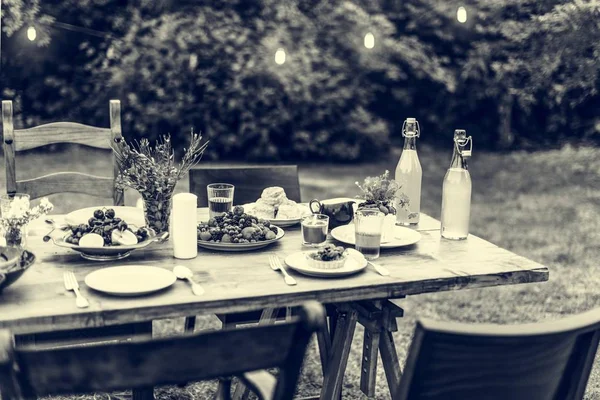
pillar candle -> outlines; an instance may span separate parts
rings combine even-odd
[[[173,200],[171,216],[171,220],[172,240],[174,252],[174,257],[180,259],[189,259],[197,257],[197,215],[196,211],[197,203],[197,196],[190,193],[180,193],[173,196]]]

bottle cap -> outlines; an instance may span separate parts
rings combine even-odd
[[[402,134],[403,136],[408,138],[415,137],[420,137],[420,127],[418,121],[414,118],[407,118],[404,122],[402,128]]]
[[[456,129],[454,132],[454,140],[456,148],[459,153],[462,157],[470,157],[472,152],[472,140],[471,136],[466,137],[466,130],[460,129]],[[468,149],[465,146],[470,145]]]

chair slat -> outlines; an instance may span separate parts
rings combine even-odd
[[[15,142],[15,150],[20,151],[32,149],[52,144],[63,143],[73,143],[101,149],[111,149],[111,142],[112,136],[111,129],[95,127],[77,123],[69,122],[57,122],[38,126],[27,129],[14,130]]]
[[[235,186],[234,199],[234,204],[241,204],[254,202],[260,197],[264,188],[274,186],[282,187],[285,191],[288,198],[297,202],[301,202],[301,196],[297,165],[275,166],[238,166],[216,167],[198,166],[189,171],[190,191],[198,196],[198,207],[204,207],[208,205],[207,191],[206,186],[211,183],[230,183]]]
[[[102,177],[76,172],[59,172],[32,179],[17,181],[16,186],[17,192],[22,193],[28,193],[32,199],[58,193],[81,193],[104,198],[109,197],[113,197],[115,183],[113,177]]]

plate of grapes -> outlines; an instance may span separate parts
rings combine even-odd
[[[78,252],[85,259],[97,261],[110,261],[122,259],[128,257],[132,251],[143,248],[155,242],[164,242],[168,237],[168,231],[157,236],[153,229],[143,226],[139,226],[129,223],[124,219],[117,217],[114,208],[92,208],[87,222],[75,224],[68,223],[56,228],[63,232],[59,235],[45,235],[44,241],[52,240],[57,246],[68,248]]]
[[[209,219],[208,221],[198,224],[197,232],[198,240],[198,246],[206,249],[226,251],[246,251],[260,249],[278,241],[284,236],[284,230],[272,224],[267,220],[258,218],[250,214],[246,213],[242,206],[235,206],[232,210]]]

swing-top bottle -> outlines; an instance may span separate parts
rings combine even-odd
[[[422,171],[416,148],[416,140],[420,135],[420,128],[418,123],[415,118],[407,118],[404,123],[402,129],[402,135],[405,137],[403,150],[395,171],[395,180],[402,185],[398,192],[404,193],[408,197],[409,203],[407,208],[399,206],[399,195],[396,199],[396,225],[415,225],[419,223],[421,195]]]
[[[454,148],[450,167],[447,172],[443,181],[441,221],[441,234],[443,238],[454,240],[462,240],[467,238],[469,231],[470,210],[472,185],[471,178],[469,173],[467,159],[471,157],[472,147],[472,141],[471,136],[467,137],[465,130],[456,129],[454,133]]]

